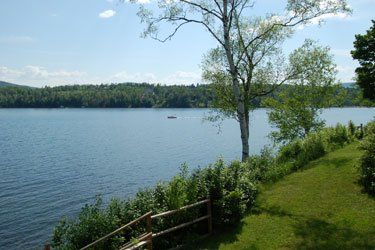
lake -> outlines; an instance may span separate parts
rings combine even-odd
[[[160,180],[167,180],[177,173],[181,164],[185,162],[192,168],[206,165],[221,157],[227,160],[232,160],[240,157],[241,147],[238,124],[233,120],[225,120],[221,126],[221,131],[210,123],[201,120],[209,110],[203,109],[0,109],[0,249],[20,249],[40,247],[48,240],[54,227],[63,215],[75,216],[84,204],[93,202],[96,195],[101,193],[105,200],[114,197],[126,198],[133,194],[140,188],[153,185]],[[374,119],[375,108],[338,108],[325,110],[322,115],[328,125],[334,125],[339,122],[347,124],[350,119],[358,125]],[[257,154],[269,141],[266,136],[271,130],[265,109],[258,109],[251,114],[250,149],[252,154]],[[178,119],[167,119],[167,115],[176,115]]]

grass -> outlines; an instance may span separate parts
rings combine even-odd
[[[288,176],[276,183],[262,187],[257,203],[257,207],[243,219],[240,225],[236,228],[220,233],[209,238],[194,249],[324,249],[375,249],[375,200],[361,192],[361,188],[357,182],[358,178],[358,173],[355,166],[361,153],[357,148],[358,144],[351,144],[311,163],[302,170]]]

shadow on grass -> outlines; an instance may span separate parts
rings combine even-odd
[[[286,217],[292,218],[296,222],[294,226],[294,234],[301,240],[296,245],[291,247],[295,249],[375,249],[374,234],[375,236],[375,230],[368,234],[359,233],[348,225],[339,226],[328,222],[322,219],[310,218],[300,215],[295,215],[286,211],[278,206],[269,206],[271,207],[262,208],[258,211],[254,211],[257,213],[264,213],[281,218]]]
[[[253,214],[257,215],[259,214],[266,213],[272,216],[283,217],[296,217],[291,213],[290,213],[283,209],[279,206],[271,205],[273,206],[261,207],[257,207],[257,206],[252,209],[251,213],[250,213],[247,215]]]
[[[374,235],[366,235],[358,232],[354,230],[349,227],[343,226],[338,226],[319,219],[310,219],[306,220],[302,220],[295,225],[295,232],[296,236],[300,238],[300,242],[293,248],[300,249],[375,249],[374,242],[370,242]]]
[[[272,205],[268,205],[264,197],[259,196],[255,204],[257,205],[245,216],[254,215],[266,214],[276,219],[271,221],[279,222],[288,227],[293,231],[294,237],[293,242],[287,243],[289,245],[280,245],[280,247],[292,249],[375,249],[375,229],[367,231],[358,231],[348,222],[341,221],[337,223],[331,223],[329,218],[333,215],[328,211],[320,217],[305,216],[301,214],[294,214],[286,210],[279,206]],[[318,170],[325,174],[322,178],[332,177],[335,173],[336,169],[340,169],[349,165],[352,167],[358,156],[353,157],[345,152],[339,152],[334,155],[330,155],[312,162],[297,171],[303,171],[323,165],[325,167]],[[243,232],[243,228],[253,226],[251,218],[245,223],[241,223],[235,227],[226,230],[222,230],[196,246],[187,249],[218,249],[222,244],[231,247],[231,243],[235,243],[239,241],[239,237]],[[249,240],[246,246],[246,240],[236,246],[240,245],[242,249],[258,249],[254,243],[257,239],[256,237],[265,237],[272,240],[272,225],[266,235],[249,235],[245,237],[253,237],[254,241]],[[267,184],[263,184],[263,191],[268,190],[274,183]],[[323,171],[324,168],[333,171]],[[288,218],[284,224],[283,218]],[[242,241],[244,237],[242,234]],[[286,244],[281,242],[279,244]]]
[[[206,239],[205,239],[195,242],[191,245],[182,247],[181,249],[185,250],[192,249],[218,249],[221,244],[230,244],[235,242],[238,240],[237,235],[241,234],[244,225],[243,221],[242,221],[237,224],[238,225],[225,227],[216,228],[214,233]],[[201,246],[204,245],[204,247]]]
[[[331,167],[340,168],[348,164],[348,158],[344,156],[335,157],[331,157],[327,156],[325,158],[321,158],[313,161],[311,162],[307,165],[301,168],[302,171],[317,167],[317,166],[322,165],[326,165],[327,167]]]
[[[296,241],[286,248],[295,249],[375,249],[375,230],[367,234],[361,233],[351,228],[350,225],[338,225],[330,223],[322,219],[310,218],[300,215],[296,215],[288,212],[278,206],[272,206],[268,207],[259,207],[252,210],[251,214],[255,215],[265,213],[273,217],[277,217],[281,218],[288,217],[293,219],[293,229]],[[240,235],[244,226],[249,226],[241,222],[235,227],[220,230],[209,238],[208,242],[202,242],[184,249],[219,249],[221,244],[230,244],[238,241],[238,235]],[[243,249],[259,249],[254,245],[248,245]]]

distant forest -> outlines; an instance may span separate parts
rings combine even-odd
[[[85,107],[90,108],[196,108],[209,108],[213,107],[214,99],[214,91],[210,85],[198,85],[182,86],[178,85],[170,86],[146,84],[126,83],[121,84],[99,85],[76,85],[52,87],[35,88],[19,86],[4,86],[0,87],[0,107],[5,108],[60,108],[64,107],[77,108]],[[354,87],[345,88],[341,86],[337,88],[337,93],[343,97],[343,106],[354,106],[373,105],[362,99],[360,90]],[[262,104],[262,99],[257,99],[252,101],[255,107],[265,107]],[[288,85],[284,85],[279,88],[288,88]],[[278,94],[274,92],[272,95]]]

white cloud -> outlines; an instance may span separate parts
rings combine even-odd
[[[124,1],[129,2],[141,4],[147,4],[151,3],[151,0],[126,0]]]
[[[345,13],[338,13],[334,14],[332,13],[328,13],[330,14],[325,14],[315,18],[311,20],[311,24],[316,25],[328,19],[345,19],[349,17],[349,15]]]
[[[178,71],[174,73],[165,77],[164,78],[162,82],[168,84],[175,84],[188,85],[193,84],[200,83],[202,79],[201,78],[201,73],[199,72],[190,72],[182,71]]]
[[[338,70],[338,75],[337,75],[339,80],[343,82],[349,82],[353,81],[353,80],[355,76],[355,72],[356,66],[346,66],[338,65],[336,69]]]
[[[30,65],[20,68],[12,68],[0,65],[0,80],[7,81],[13,83],[25,85],[31,85],[37,87],[41,87],[46,85],[51,86],[75,84],[91,84],[112,83],[133,82],[140,83],[144,82],[151,83],[157,83],[169,85],[189,85],[199,83],[201,82],[201,72],[178,71],[163,75],[159,75],[149,72],[134,72],[122,71],[109,76],[104,76],[92,75],[82,71],[74,70],[73,71],[64,69],[56,70],[50,70],[42,66]]]
[[[6,44],[4,43],[15,44],[20,44],[31,43],[35,41],[35,39],[29,36],[16,36],[10,35],[12,36],[1,36],[0,39],[0,43]]]
[[[352,58],[351,56],[350,49],[333,49],[331,50],[332,52],[335,56],[346,57]]]
[[[126,71],[122,71],[113,75],[113,76],[102,82],[137,82],[158,83],[170,85],[174,84],[179,85],[187,85],[199,83],[201,82],[201,72],[195,72],[177,71],[173,73],[163,76],[158,76],[153,73],[148,72],[144,73],[130,73]]]
[[[5,66],[0,66],[0,79],[11,79],[19,77],[22,75],[22,71],[14,69],[9,68]]]
[[[35,87],[64,85],[75,84],[90,84],[134,82],[139,83],[145,82],[150,83],[158,83],[168,85],[188,85],[202,83],[201,72],[197,71],[181,71],[171,72],[170,74],[160,75],[150,72],[134,72],[122,71],[112,75],[100,76],[86,73],[86,72],[75,70],[67,70],[63,69],[57,70],[50,70],[44,67],[32,65],[30,65],[20,68],[12,68],[0,65],[0,80],[18,84],[35,86]],[[343,82],[352,82],[355,75],[355,70],[358,65],[354,62],[343,64],[337,66],[338,74],[338,79]]]
[[[122,82],[141,82],[156,83],[157,81],[157,77],[152,73],[130,73],[126,71],[121,71],[108,78],[109,79],[103,82],[111,82],[115,83]]]
[[[137,0],[138,3],[142,4],[146,4],[150,3],[150,0]]]
[[[7,82],[22,84],[32,84],[33,86],[40,87],[46,85],[51,85],[49,86],[65,84],[87,83],[87,75],[85,72],[77,71],[60,70],[54,71],[50,71],[45,68],[40,66],[29,65],[19,69],[15,69],[4,66],[0,66],[0,80],[9,81]]]
[[[99,18],[109,18],[113,17],[116,13],[116,11],[109,9],[111,10],[108,10],[104,11],[99,14]]]
[[[49,71],[44,68],[44,67],[29,65],[24,68],[24,72],[34,78],[41,79],[56,78],[54,77],[61,78],[65,78],[80,77],[84,75],[85,75],[85,73],[77,71],[68,71],[64,70],[54,71]]]
[[[350,15],[347,13],[343,13],[339,12],[341,13],[330,13],[324,14],[320,16],[314,18],[310,20],[311,21],[307,24],[302,24],[297,26],[297,29],[300,30],[304,29],[305,27],[314,25],[318,25],[330,19],[341,20],[351,20]]]

